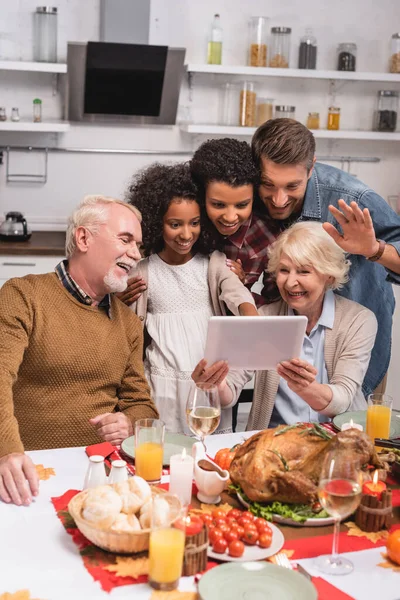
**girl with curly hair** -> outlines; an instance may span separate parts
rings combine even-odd
[[[207,233],[201,227],[202,216],[197,197],[198,191],[192,180],[188,164],[178,164],[171,166],[154,164],[135,177],[128,191],[128,201],[142,212],[143,245],[145,258],[139,262],[138,268],[145,288],[133,307],[145,326],[148,342],[144,360],[145,370],[160,417],[166,424],[166,430],[175,433],[190,433],[186,420],[186,404],[191,383],[192,372],[196,368],[196,378],[204,370],[206,379],[215,381],[219,384],[222,410],[219,432],[231,430],[232,418],[230,407],[235,404],[242,383],[240,374],[229,373],[225,362],[221,361],[207,369],[203,358],[209,316],[226,314],[225,304],[234,315],[258,315],[250,292],[244,287],[237,277],[226,265],[226,256],[218,251],[210,253],[210,241]]]
[[[272,225],[261,203],[256,196],[257,208],[253,203],[253,197],[259,183],[259,174],[252,157],[251,149],[248,143],[229,138],[207,140],[198,148],[190,162],[192,176],[199,188],[201,205],[205,210],[207,217],[205,225],[219,247],[227,256],[227,264],[239,277],[249,290],[259,279],[261,274],[264,274],[264,286],[260,294],[253,294],[258,306],[276,300],[280,296],[270,276],[265,274],[268,261],[268,248],[276,238]]]

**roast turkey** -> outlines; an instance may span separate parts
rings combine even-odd
[[[349,429],[336,435],[329,433],[319,425],[298,424],[290,426],[283,426],[258,432],[237,448],[235,455],[230,467],[230,479],[235,484],[239,484],[244,493],[251,501],[264,502],[305,503],[310,504],[317,500],[317,486],[325,453],[332,447],[345,460],[357,460],[362,468],[369,464],[381,468],[385,466],[376,454],[372,441],[366,434],[355,429]]]

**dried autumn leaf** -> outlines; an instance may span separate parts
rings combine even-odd
[[[56,474],[53,468],[45,468],[42,464],[38,464],[34,466],[36,467],[35,468],[40,480],[48,480],[51,476],[55,476]]]
[[[196,592],[181,591],[177,590],[171,591],[153,591],[150,600],[195,600],[199,597]]]
[[[388,535],[388,531],[383,530],[376,532],[366,532],[362,530],[353,522],[346,522],[345,525],[349,528],[348,535],[358,537],[365,537],[373,543],[375,543],[381,540],[387,539]]]
[[[400,572],[400,565],[398,565],[389,559],[389,558],[385,553],[381,553],[381,555],[384,559],[384,562],[380,563],[377,564],[377,566],[387,569],[391,569],[395,572]]]
[[[228,512],[232,509],[232,506],[227,503],[222,504],[217,506],[218,505],[212,504],[203,504],[202,502],[200,512],[207,513],[213,513],[211,512],[217,509],[227,513]]]
[[[136,579],[142,575],[147,575],[149,571],[149,561],[148,557],[140,557],[136,558],[126,557],[116,557],[116,563],[114,564],[103,567],[103,569],[111,572],[115,572],[117,576],[124,577],[131,577]]]
[[[31,598],[29,590],[24,589],[26,590],[20,590],[14,593],[12,593],[6,592],[0,595],[0,600],[40,600]]]

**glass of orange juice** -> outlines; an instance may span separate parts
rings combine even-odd
[[[163,421],[156,419],[141,419],[135,422],[135,462],[136,474],[144,479],[151,484],[159,483],[161,479],[163,460],[165,425]]]
[[[368,396],[368,402],[366,426],[366,432],[373,440],[376,438],[389,438],[390,433],[391,413],[392,405],[393,401],[392,397],[386,394],[375,393]]]
[[[169,591],[177,588],[182,571],[185,548],[186,520],[186,508],[182,506],[176,495],[168,494],[153,495],[152,504],[152,525],[149,546],[149,585],[156,590]],[[179,510],[174,510],[174,519],[166,519],[165,510],[166,502],[175,509],[179,506]]]

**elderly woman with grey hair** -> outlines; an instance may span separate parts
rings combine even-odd
[[[321,223],[309,222],[298,222],[286,230],[270,248],[268,270],[275,277],[282,299],[259,310],[261,315],[305,315],[308,320],[301,356],[278,364],[276,370],[257,372],[252,406],[248,422],[247,429],[252,430],[305,421],[326,421],[338,414],[348,411],[367,408],[361,387],[369,362],[377,331],[377,322],[373,312],[359,304],[334,293],[347,281],[350,264],[344,252],[323,229]]]

